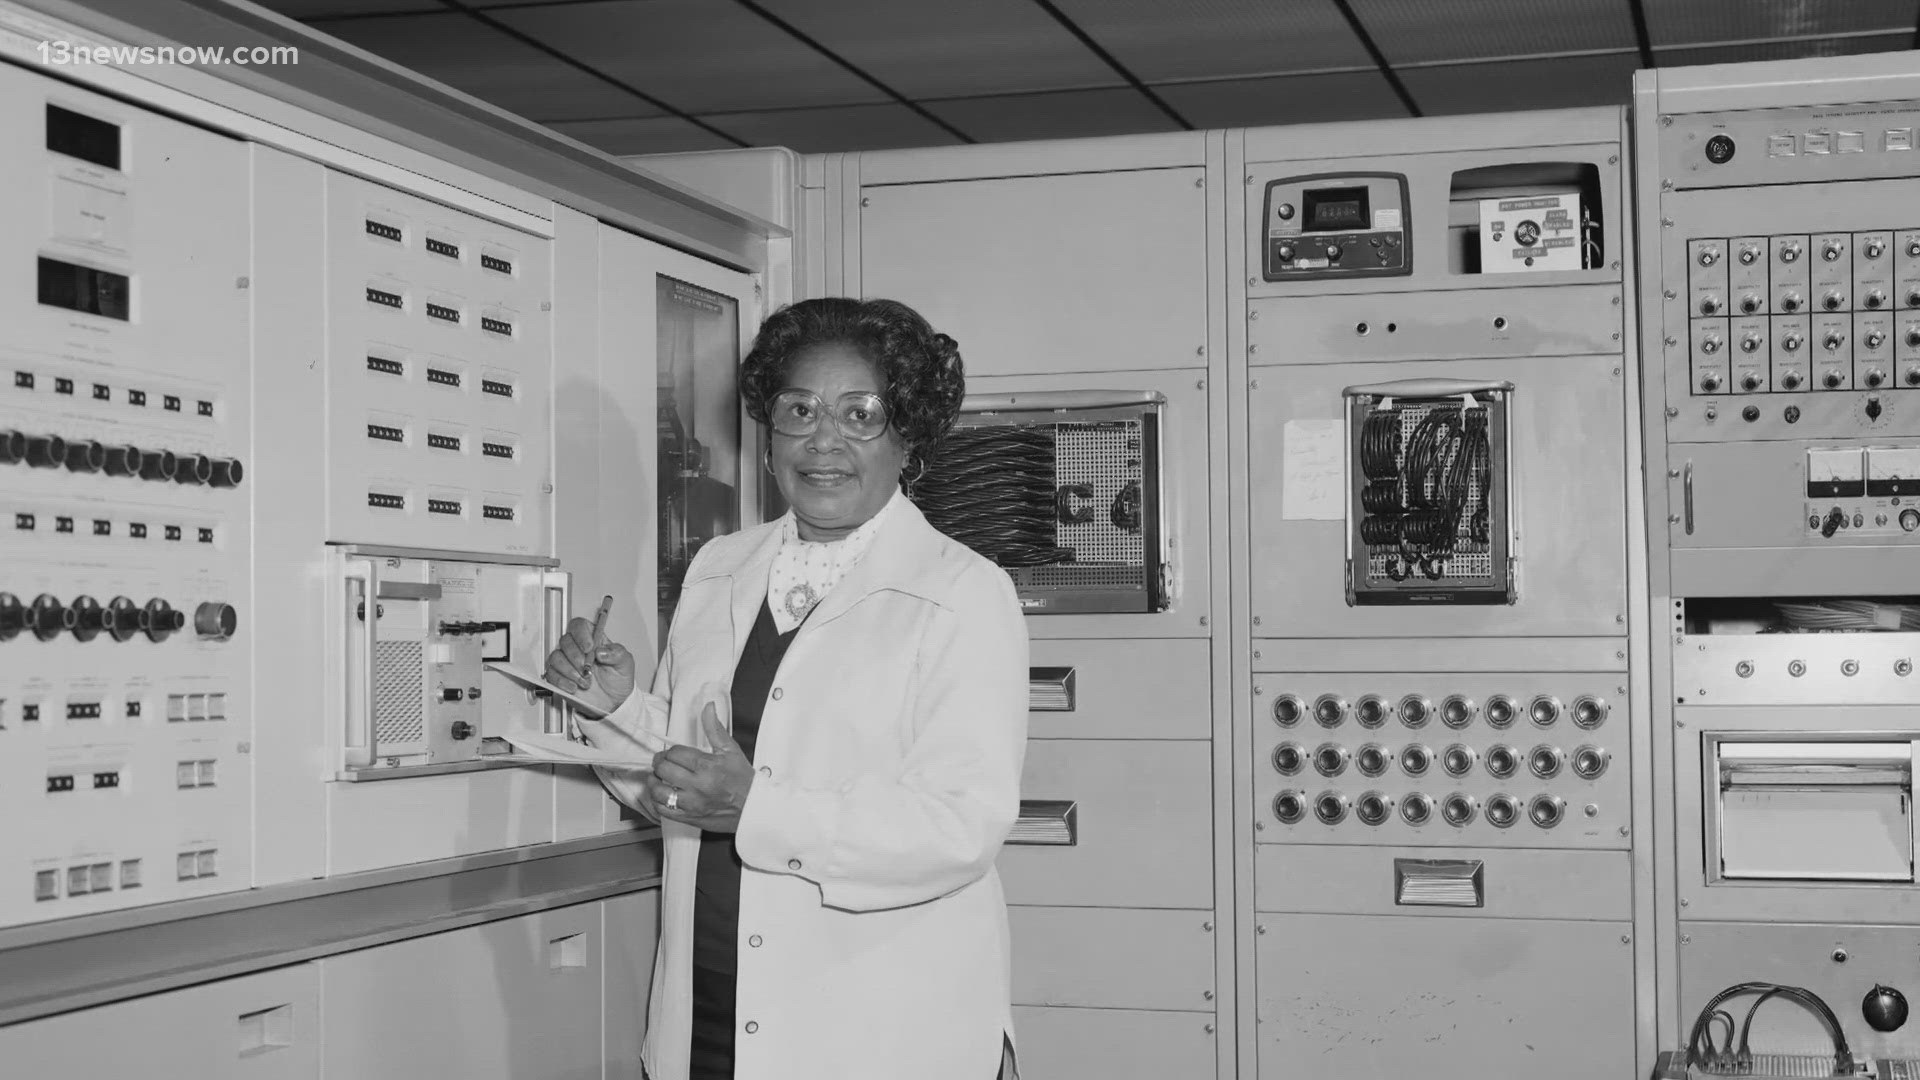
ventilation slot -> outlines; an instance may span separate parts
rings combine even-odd
[[[458,452],[462,449],[463,441],[460,436],[436,433],[429,433],[427,441],[430,448],[440,450]]]
[[[431,318],[442,321],[457,324],[461,322],[462,316],[458,308],[450,306],[428,302],[425,306],[426,314]]]
[[[481,326],[483,330],[495,334],[509,337],[513,336],[514,328],[511,321],[488,317],[482,317]]]
[[[488,504],[483,506],[483,519],[498,521],[513,521],[517,517],[513,506]]]
[[[440,369],[428,368],[426,374],[426,379],[428,383],[456,388],[462,386],[462,377],[458,373]]]
[[[507,259],[492,255],[482,254],[480,258],[480,264],[485,269],[509,275],[513,274],[513,263]]]
[[[454,259],[459,259],[461,253],[458,245],[430,237],[425,240],[425,247],[428,252]]]
[[[400,294],[370,286],[366,290],[366,298],[368,302],[377,306],[399,309],[404,306],[403,298]]]
[[[429,498],[428,503],[428,513],[443,515],[458,516],[463,513],[463,506],[459,500]]]
[[[368,371],[376,373],[397,376],[405,376],[405,366],[402,362],[385,358],[369,355],[366,361]]]
[[[493,441],[483,441],[483,455],[487,457],[510,460],[516,456],[515,448],[512,444]]]
[[[417,743],[424,738],[423,645],[419,642],[395,641],[377,641],[375,645],[375,738],[382,749],[395,749],[397,744]]]
[[[370,422],[367,426],[368,437],[375,440],[402,443],[406,442],[406,434],[403,428]]]
[[[510,398],[515,397],[515,390],[512,383],[500,380],[490,379],[483,379],[481,385],[483,392],[488,394]]]
[[[390,224],[372,219],[367,219],[365,223],[365,230],[368,235],[392,241],[399,242],[403,240],[403,232],[401,228]]]
[[[403,495],[378,491],[369,493],[367,500],[369,507],[379,509],[406,510],[406,500]]]

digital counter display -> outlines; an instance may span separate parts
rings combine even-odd
[[[1371,228],[1371,221],[1367,188],[1363,187],[1308,190],[1302,192],[1302,229],[1309,232],[1342,231]]]

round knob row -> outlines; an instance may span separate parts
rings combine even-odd
[[[1362,727],[1379,728],[1393,715],[1408,728],[1424,727],[1436,714],[1448,728],[1465,728],[1483,711],[1471,697],[1455,694],[1444,699],[1437,710],[1429,698],[1416,694],[1405,695],[1394,706],[1378,695],[1366,694],[1350,709],[1347,701],[1336,694],[1322,694],[1309,706],[1295,694],[1282,694],[1273,705],[1273,718],[1281,727],[1293,727],[1309,716],[1323,728],[1339,727],[1351,713]],[[1523,712],[1536,726],[1549,727],[1566,715],[1578,726],[1589,729],[1600,727],[1611,711],[1605,699],[1594,695],[1580,695],[1568,709],[1557,697],[1542,694],[1530,699]],[[1500,694],[1488,698],[1483,712],[1488,725],[1501,729],[1512,724],[1523,711],[1511,696]]]
[[[1437,808],[1433,797],[1417,791],[1398,800],[1383,792],[1368,791],[1355,800],[1340,792],[1327,791],[1311,798],[1304,792],[1289,789],[1274,797],[1273,813],[1280,822],[1291,825],[1304,821],[1310,814],[1324,825],[1340,825],[1350,814],[1368,826],[1380,826],[1393,817],[1397,806],[1400,818],[1409,825],[1424,826],[1437,817],[1458,829],[1472,824],[1483,813],[1480,801],[1470,794],[1455,792],[1441,799]],[[1498,828],[1512,827],[1523,815],[1540,829],[1553,829],[1566,818],[1566,801],[1550,794],[1537,795],[1527,801],[1503,792],[1487,799],[1483,810],[1487,821]],[[1589,813],[1597,813],[1597,807],[1589,806]]]
[[[1301,775],[1309,766],[1321,776],[1331,778],[1343,775],[1350,765],[1369,778],[1384,775],[1396,756],[1389,750],[1377,744],[1367,744],[1354,753],[1339,744],[1323,744],[1310,753],[1300,744],[1284,743],[1274,749],[1270,759],[1275,770],[1285,776]],[[1524,754],[1526,768],[1538,779],[1552,779],[1570,766],[1572,772],[1583,780],[1595,780],[1604,774],[1610,762],[1610,752],[1594,745],[1581,745],[1570,755],[1557,746],[1541,744]],[[1470,774],[1480,759],[1477,751],[1467,745],[1453,744],[1438,755],[1439,766],[1449,775],[1458,778]],[[1498,744],[1486,750],[1485,765],[1488,774],[1503,779],[1518,773],[1523,756],[1513,747]],[[1433,749],[1418,744],[1404,747],[1396,757],[1403,774],[1420,777],[1432,770],[1436,759]]]
[[[0,464],[20,463],[35,468],[63,468],[76,473],[97,473],[220,488],[236,487],[242,482],[244,470],[239,459],[210,457],[202,454],[178,455],[168,450],[143,449],[130,445],[110,446],[91,440],[69,442],[56,435],[28,435],[18,431],[0,430]]]
[[[91,596],[81,595],[69,605],[50,594],[40,594],[28,605],[11,593],[0,593],[0,641],[10,640],[26,630],[42,641],[51,641],[64,632],[71,632],[78,641],[89,642],[103,634],[120,643],[142,634],[153,642],[162,642],[187,627],[187,613],[173,608],[165,599],[155,598],[142,605],[122,595],[103,605]],[[192,620],[195,633],[202,638],[223,640],[231,638],[237,630],[237,613],[231,604],[214,601],[198,604]]]

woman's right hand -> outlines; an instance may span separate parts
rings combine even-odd
[[[611,713],[632,694],[636,683],[634,657],[624,646],[607,638],[604,627],[613,601],[610,595],[605,597],[595,619],[591,622],[583,618],[573,618],[558,646],[549,654],[544,675],[548,682],[570,690],[599,707],[601,716]]]

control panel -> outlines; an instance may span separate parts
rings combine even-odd
[[[328,173],[329,541],[379,543],[430,549],[541,556],[551,554],[551,361],[550,242],[417,197],[337,172]]]
[[[10,824],[0,839],[0,925],[53,919],[248,887],[251,851],[251,528],[248,246],[248,167],[243,143],[14,68],[0,65],[0,142],[13,165],[0,176],[11,253],[0,272],[0,626],[0,810]]]
[[[1602,848],[1627,848],[1629,778],[1614,762],[1628,758],[1625,688],[1611,675],[1515,675],[1474,677],[1300,675],[1263,677],[1256,685],[1256,705],[1263,720],[1262,761],[1256,762],[1259,839],[1267,843]]]
[[[1349,175],[1324,174],[1272,180],[1265,186],[1264,215],[1266,223],[1264,279],[1270,281],[1403,276],[1412,272],[1412,249],[1407,180],[1402,174],[1358,173]]]

